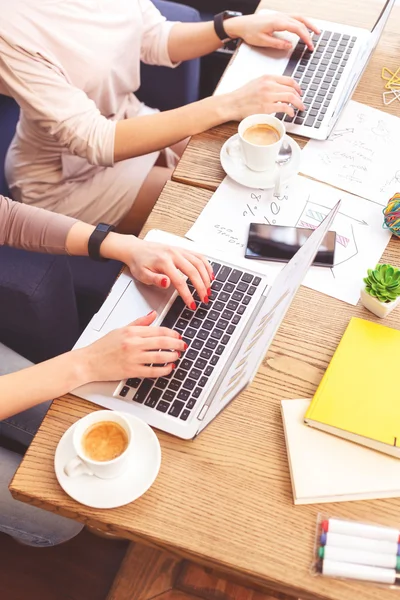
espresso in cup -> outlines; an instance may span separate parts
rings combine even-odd
[[[129,460],[133,450],[133,433],[128,416],[114,411],[103,410],[94,412],[79,420],[74,427],[72,441],[75,452],[75,457],[70,459],[64,467],[65,474],[69,477],[78,477],[84,475],[96,476],[103,479],[110,479],[122,475],[129,465]]]
[[[83,435],[82,442],[82,448],[85,456],[91,460],[99,462],[111,461],[119,457],[127,449],[129,441],[128,436],[124,428],[118,423],[114,421],[101,421],[90,426]]]
[[[257,172],[267,171],[276,169],[275,163],[283,141],[286,132],[283,124],[280,120],[273,116],[264,114],[257,114],[245,118],[239,125],[238,131],[240,148],[243,160],[248,168]]]
[[[281,134],[272,126],[268,124],[257,124],[250,127],[244,131],[243,136],[244,140],[250,143],[261,146],[266,146],[277,143],[281,139]]]

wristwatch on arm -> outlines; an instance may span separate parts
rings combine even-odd
[[[103,223],[99,223],[91,235],[88,242],[88,253],[90,258],[96,261],[102,262],[106,262],[108,259],[102,257],[100,251],[101,244],[109,233],[115,230],[115,227],[112,225],[108,225]]]
[[[224,44],[231,42],[233,38],[230,37],[227,33],[224,26],[224,22],[228,19],[235,17],[242,16],[242,13],[233,11],[229,11],[227,10],[215,15],[214,20],[214,25],[215,33]]]

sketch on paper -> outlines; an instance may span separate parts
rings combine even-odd
[[[355,102],[350,102],[342,114],[335,129],[327,141],[310,141],[302,151],[301,172],[316,179],[330,184],[380,205],[385,206],[392,195],[398,191],[400,174],[398,167],[398,149],[396,143],[400,135],[400,120],[394,116]]]
[[[210,248],[227,252],[231,255],[244,257],[250,223],[261,223],[312,228],[316,229],[339,199],[342,201],[340,210],[336,217],[332,229],[337,232],[335,255],[335,264],[332,268],[312,267],[306,277],[305,285],[355,305],[358,301],[363,277],[370,265],[378,262],[390,238],[390,233],[382,228],[382,208],[376,204],[334,189],[321,183],[297,175],[290,183],[279,198],[274,197],[272,190],[248,189],[237,184],[227,177],[221,185],[186,236],[190,239],[201,244],[205,239]],[[282,264],[257,261],[257,268],[267,273],[272,279],[281,270]],[[255,268],[252,260],[249,269]]]

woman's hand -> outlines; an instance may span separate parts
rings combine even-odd
[[[101,249],[102,255],[120,260],[126,264],[135,278],[143,283],[166,289],[172,284],[177,290],[189,308],[195,309],[194,299],[189,290],[185,276],[189,278],[196,290],[202,302],[208,303],[209,299],[211,282],[214,277],[212,268],[208,261],[199,254],[183,249],[137,239],[131,235],[109,234],[103,243]]]
[[[231,120],[239,121],[248,116],[255,114],[285,113],[294,117],[294,107],[299,110],[306,110],[301,99],[301,89],[297,82],[289,77],[272,75],[266,75],[249,83],[235,91],[225,95],[226,112]],[[222,95],[217,98],[223,98]]]
[[[225,21],[224,27],[228,35],[233,38],[241,38],[250,45],[261,47],[269,47],[278,49],[287,50],[291,48],[291,44],[287,40],[283,40],[273,34],[286,31],[296,34],[307,46],[311,50],[313,50],[313,45],[309,29],[319,35],[319,30],[310,20],[298,15],[287,15],[283,13],[265,14],[261,12],[252,15],[233,18]]]
[[[76,351],[85,354],[84,362],[87,366],[88,373],[87,381],[115,381],[131,377],[150,378],[156,378],[169,375],[175,367],[175,363],[187,347],[177,332],[169,329],[157,327],[149,327],[154,321],[157,315],[154,311],[148,315],[137,320],[125,327],[113,331],[91,345]]]

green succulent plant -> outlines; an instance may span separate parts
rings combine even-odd
[[[373,297],[377,298],[381,303],[388,303],[393,301],[400,296],[400,269],[387,264],[378,264],[375,269],[368,269],[368,275],[364,280],[366,292]]]

